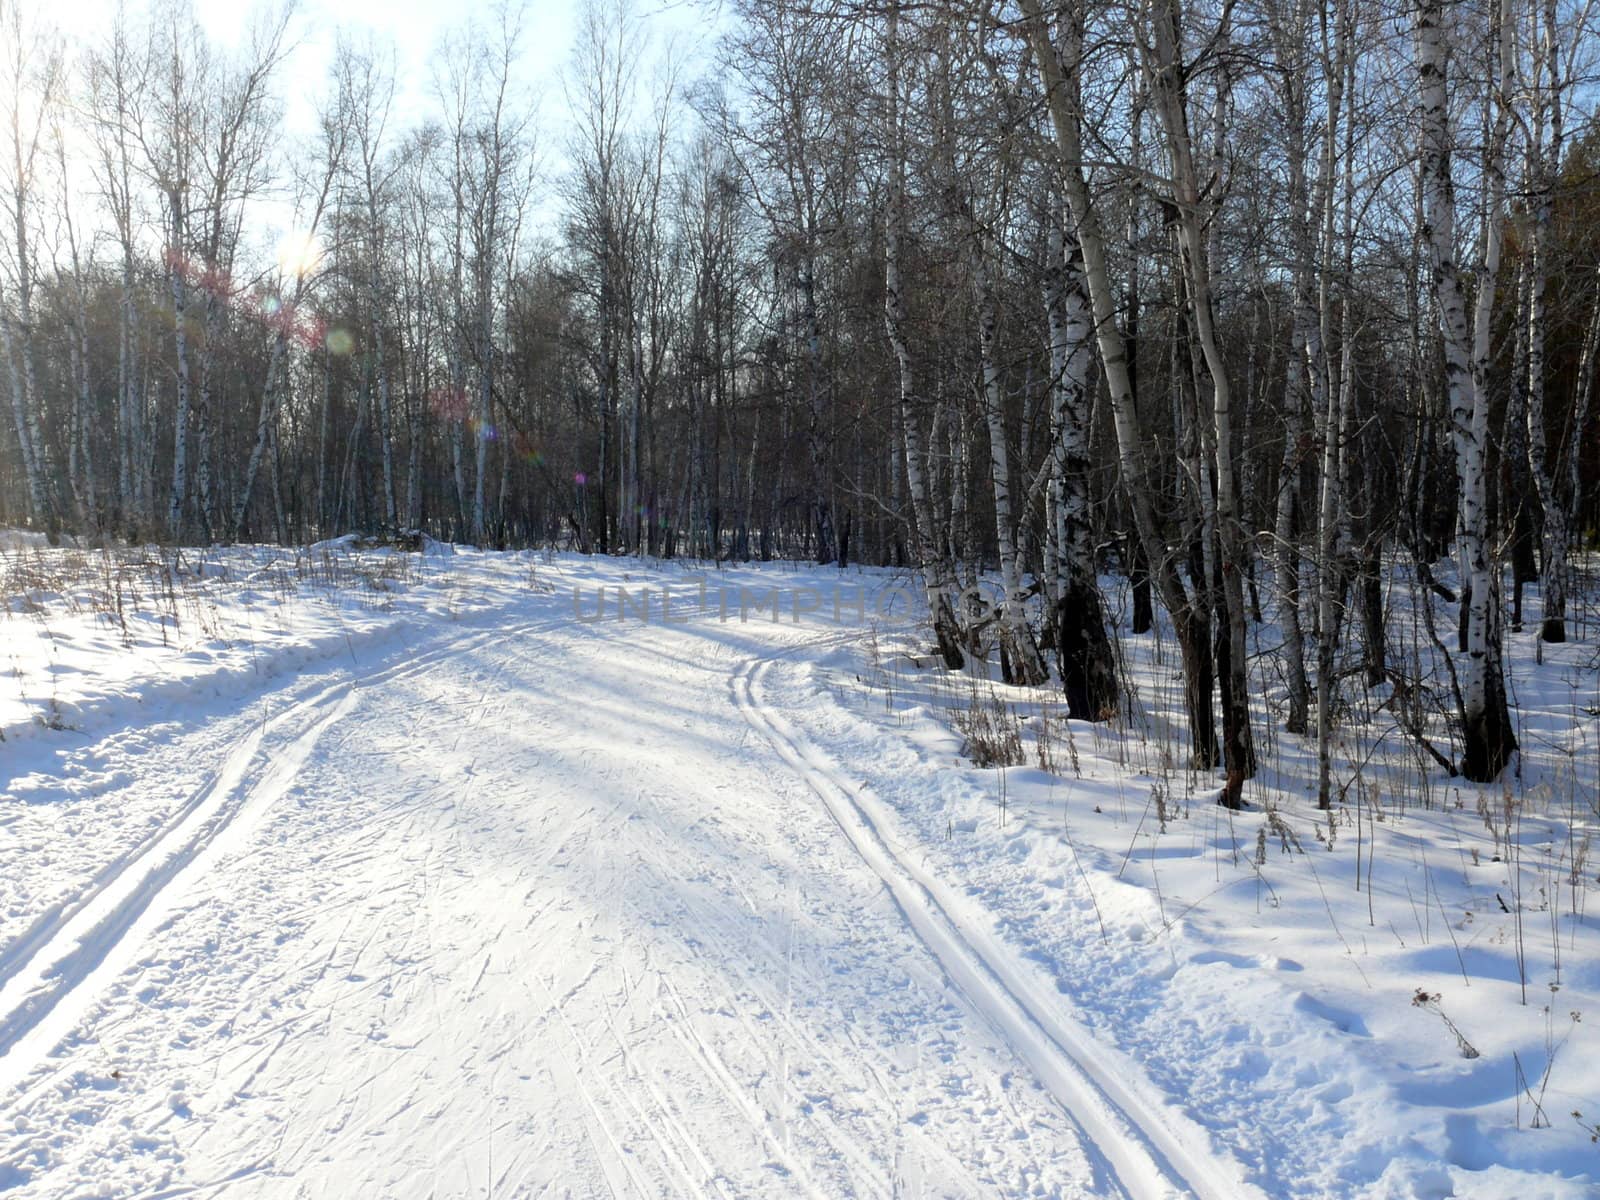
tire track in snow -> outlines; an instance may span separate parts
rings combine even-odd
[[[1060,1000],[1047,995],[990,933],[961,917],[959,904],[946,885],[897,846],[885,826],[886,807],[866,786],[853,782],[817,746],[762,700],[761,684],[774,659],[820,648],[833,638],[742,661],[728,682],[739,711],[816,793],[857,852],[879,876],[916,933],[966,997],[1029,1067],[1085,1135],[1087,1151],[1098,1156],[1121,1189],[1135,1197],[1197,1196],[1202,1200],[1265,1200],[1260,1190],[1242,1180],[1239,1165],[1210,1151],[1205,1132],[1192,1120],[1151,1096],[1137,1082],[1132,1064],[1096,1045],[1091,1033],[1060,1011]]]
[[[131,961],[139,944],[180,895],[193,886],[194,865],[208,847],[245,831],[240,817],[263,810],[287,790],[323,735],[352,708],[365,687],[417,674],[446,657],[553,625],[543,620],[508,630],[489,630],[463,642],[451,642],[392,666],[340,681],[260,722],[227,757],[221,767],[162,826],[93,876],[90,886],[73,902],[54,906],[0,957],[0,1096],[14,1092],[71,1028],[93,997]],[[255,784],[246,784],[268,734],[309,716],[313,719],[285,749],[276,753]]]

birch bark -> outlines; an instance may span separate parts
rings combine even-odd
[[[928,473],[928,457],[920,419],[907,334],[907,319],[903,288],[901,252],[906,222],[905,148],[900,112],[900,83],[899,0],[890,0],[887,16],[888,64],[887,122],[891,151],[890,175],[885,220],[885,325],[898,370],[898,396],[905,452],[907,483],[913,506],[916,552],[938,650],[947,669],[958,670],[963,666],[962,636],[951,597],[955,581],[949,560],[938,545]]]
[[[1486,199],[1480,258],[1475,270],[1478,293],[1470,328],[1455,247],[1455,193],[1452,166],[1453,136],[1448,94],[1449,44],[1442,0],[1420,0],[1416,18],[1421,119],[1424,238],[1428,243],[1433,271],[1433,293],[1443,341],[1446,386],[1459,487],[1458,552],[1463,586],[1467,587],[1465,662],[1459,672],[1462,696],[1463,774],[1474,782],[1495,780],[1517,746],[1507,710],[1498,652],[1499,627],[1488,537],[1486,457],[1489,410],[1488,375],[1494,289],[1504,234],[1504,178],[1502,157],[1508,118],[1502,95],[1510,49],[1510,30],[1503,18],[1504,0],[1497,11],[1495,114],[1484,160]]]
[[[1257,770],[1249,716],[1246,644],[1247,628],[1243,584],[1247,549],[1240,520],[1233,450],[1231,381],[1215,328],[1204,203],[1186,113],[1188,65],[1184,62],[1179,8],[1170,0],[1155,0],[1150,11],[1150,42],[1145,48],[1152,100],[1165,130],[1177,219],[1176,228],[1195,336],[1211,383],[1211,409],[1208,447],[1214,466],[1217,545],[1227,646],[1222,693],[1224,704],[1224,755],[1228,778],[1223,801],[1231,807],[1239,806],[1241,784]]]
[[[1052,576],[1056,649],[1070,717],[1098,722],[1115,716],[1120,700],[1113,653],[1107,634],[1095,568],[1088,487],[1090,422],[1092,410],[1093,323],[1076,240],[1068,241],[1058,216],[1053,213],[1047,235],[1047,259],[1043,276],[1052,372],[1050,387],[1051,417],[1050,510],[1058,562]]]
[[[1134,399],[1126,351],[1117,321],[1117,303],[1111,280],[1099,214],[1084,176],[1078,71],[1083,37],[1080,13],[1064,12],[1054,40],[1038,0],[1020,0],[1024,25],[1044,87],[1059,157],[1060,174],[1083,256],[1085,280],[1091,300],[1097,344],[1109,395],[1123,481],[1138,536],[1163,602],[1172,618],[1183,661],[1186,705],[1190,720],[1194,764],[1206,770],[1217,765],[1216,733],[1209,720],[1210,688],[1199,681],[1208,680],[1210,647],[1198,637],[1192,603],[1156,522],[1146,465],[1146,448]]]
[[[998,359],[998,315],[991,270],[980,241],[974,256],[974,274],[978,297],[979,346],[982,367],[984,411],[990,449],[990,472],[1003,591],[997,615],[1003,679],[1008,683],[1023,686],[1037,686],[1049,677],[1027,618],[1013,521],[1009,445],[1003,409],[1004,391]]]

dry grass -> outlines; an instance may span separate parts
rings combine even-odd
[[[344,543],[303,548],[237,548],[220,551],[199,551],[152,546],[105,548],[95,550],[26,548],[0,552],[0,620],[31,620],[47,627],[51,618],[88,616],[118,631],[125,647],[157,631],[163,644],[180,631],[218,640],[227,640],[215,599],[222,591],[250,587],[264,590],[279,604],[306,593],[338,594],[374,609],[387,607],[394,593],[412,583],[419,573],[418,559],[412,554],[383,552]]]

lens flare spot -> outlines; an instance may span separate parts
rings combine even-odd
[[[320,240],[315,234],[304,232],[292,232],[284,237],[278,246],[277,259],[281,270],[286,274],[297,278],[313,273],[319,266],[323,256],[323,249]]]
[[[347,355],[352,351],[354,343],[352,335],[348,331],[341,328],[336,328],[329,331],[326,336],[326,345],[330,354],[341,356]]]
[[[581,472],[576,472],[573,477],[575,484],[581,486],[587,483],[587,477],[585,473]]]

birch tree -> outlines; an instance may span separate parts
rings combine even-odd
[[[1046,21],[1039,0],[1019,0],[1023,14],[1022,32],[1028,41],[1044,88],[1057,149],[1057,169],[1071,213],[1083,258],[1085,284],[1089,292],[1100,361],[1109,395],[1123,483],[1135,528],[1163,602],[1173,622],[1180,649],[1195,766],[1208,769],[1218,764],[1218,749],[1211,703],[1210,648],[1206,629],[1157,525],[1146,464],[1145,445],[1130,376],[1128,359],[1117,317],[1118,304],[1108,264],[1101,215],[1084,173],[1083,126],[1080,74],[1083,50],[1083,13],[1073,6],[1061,9],[1053,31]],[[1232,787],[1222,799],[1236,801]]]
[[[1313,215],[1322,205],[1312,197],[1306,168],[1310,159],[1309,98],[1309,5],[1303,0],[1271,0],[1267,9],[1276,53],[1273,76],[1280,98],[1283,126],[1291,267],[1291,314],[1283,408],[1283,448],[1275,509],[1274,542],[1278,597],[1277,616],[1284,643],[1283,661],[1288,682],[1289,708],[1285,728],[1300,735],[1308,731],[1309,693],[1304,636],[1300,615],[1301,575],[1297,517],[1304,470],[1311,447],[1305,424],[1307,411],[1320,411],[1326,394],[1320,334],[1314,299],[1315,235]]]
[[[56,503],[51,452],[40,425],[40,390],[35,302],[39,268],[35,251],[38,191],[47,152],[46,138],[62,78],[63,60],[59,42],[24,21],[19,3],[0,4],[0,115],[4,171],[0,177],[6,232],[3,284],[10,295],[0,291],[0,351],[4,352],[9,379],[13,421],[22,461],[33,520],[55,541],[62,518]]]
[[[104,44],[88,56],[88,106],[99,197],[111,219],[118,256],[119,283],[116,412],[117,526],[133,540],[154,518],[152,506],[153,470],[149,455],[143,452],[147,434],[140,369],[139,244],[140,211],[136,188],[133,126],[141,106],[138,97],[145,85],[144,67],[130,34],[125,13],[120,11]]]
[[[1249,716],[1244,588],[1247,549],[1240,520],[1233,450],[1233,388],[1216,329],[1209,248],[1205,230],[1209,206],[1201,195],[1201,181],[1188,122],[1187,83],[1193,71],[1184,54],[1184,27],[1176,0],[1154,0],[1149,10],[1149,41],[1141,42],[1153,105],[1165,134],[1177,239],[1190,313],[1210,384],[1210,429],[1202,423],[1202,438],[1214,463],[1216,530],[1224,611],[1219,615],[1227,631],[1225,660],[1217,663],[1224,682],[1224,756],[1228,779],[1223,801],[1237,808],[1243,781],[1256,773],[1255,751]],[[1227,15],[1218,36],[1225,39]]]
[[[1095,572],[1088,483],[1092,410],[1093,324],[1078,241],[1066,235],[1064,217],[1053,207],[1049,211],[1043,284],[1050,352],[1051,443],[1050,472],[1052,538],[1057,550],[1060,570],[1053,584],[1054,636],[1069,715],[1080,720],[1102,721],[1117,713],[1119,690]]]
[[[1528,40],[1532,53],[1532,71],[1524,89],[1531,112],[1526,123],[1526,170],[1530,232],[1526,268],[1528,276],[1526,383],[1526,448],[1529,468],[1543,517],[1540,582],[1542,617],[1540,637],[1549,644],[1566,641],[1566,606],[1569,570],[1567,558],[1573,523],[1568,501],[1556,492],[1560,473],[1548,446],[1546,396],[1548,317],[1547,295],[1552,265],[1554,194],[1562,163],[1571,55],[1559,17],[1557,0],[1529,0]]]
[[[1508,714],[1499,654],[1500,623],[1487,511],[1487,465],[1491,337],[1497,276],[1504,237],[1504,152],[1510,124],[1506,92],[1511,61],[1510,0],[1494,0],[1493,85],[1486,101],[1492,110],[1482,164],[1484,199],[1480,250],[1473,268],[1477,292],[1471,325],[1456,252],[1456,196],[1452,162],[1455,140],[1449,91],[1451,40],[1441,0],[1420,0],[1416,15],[1424,227],[1432,263],[1434,303],[1443,343],[1445,376],[1459,493],[1458,550],[1461,579],[1466,590],[1465,661],[1461,666],[1463,775],[1475,781],[1496,779],[1517,745]]]
[[[902,257],[907,224],[906,144],[902,113],[902,60],[905,50],[900,37],[900,0],[889,0],[886,15],[885,55],[887,62],[885,119],[888,154],[884,228],[884,315],[886,332],[895,360],[907,483],[913,507],[913,527],[917,557],[938,650],[947,669],[958,670],[964,665],[963,638],[952,597],[956,584],[951,563],[937,536],[937,521],[932,494],[928,448],[911,355]],[[938,429],[937,413],[932,424]]]

